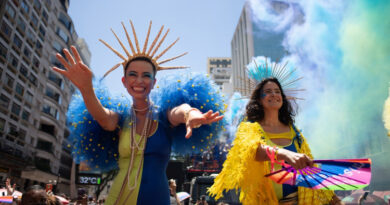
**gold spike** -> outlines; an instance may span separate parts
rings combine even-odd
[[[128,41],[133,54],[135,54],[136,53],[133,45],[129,35],[125,26],[123,22],[121,22],[121,23],[123,27]]]
[[[145,53],[147,46],[149,37],[152,24],[152,21],[150,21],[150,22],[146,38],[143,49],[142,53],[145,54]]]
[[[164,24],[160,29],[157,35],[151,45],[149,49],[148,50],[147,54],[145,55],[149,55],[155,45],[161,34],[163,30],[164,26]]]
[[[103,79],[104,78],[110,73],[120,66],[122,63],[119,63],[115,65],[103,75]]]
[[[98,40],[103,43],[105,45],[116,54],[121,58],[126,61],[127,59],[123,56],[117,51],[111,47],[111,46],[101,39]]]
[[[168,29],[158,44],[156,48],[155,48],[150,56],[154,56],[154,55],[157,51],[161,45],[162,43],[165,39],[170,30],[171,29]]]
[[[291,75],[287,73],[290,72],[288,70],[285,66],[287,65],[286,63],[282,70],[278,75],[279,76],[274,76],[280,80],[285,76],[288,75],[286,76]]]
[[[304,78],[302,77],[298,78],[297,78],[288,82],[284,83],[284,85],[282,86],[287,87],[296,82]]]
[[[113,30],[112,28],[111,30],[112,32],[116,38],[123,49],[128,57],[130,58],[131,56],[127,49],[125,47],[116,34]]]
[[[165,70],[176,69],[180,69],[189,68],[189,66],[176,66],[172,67],[160,67],[156,70]]]
[[[176,44],[176,42],[181,38],[178,38],[170,45],[157,56],[156,55],[155,60],[159,59],[159,58],[165,54],[172,46]]]
[[[130,21],[130,25],[131,23],[132,30],[134,37],[137,50],[138,53],[140,53],[139,43],[137,37],[134,26],[131,20]]]
[[[301,89],[291,88],[287,88],[283,90],[286,90],[284,91],[293,92],[299,92],[307,90],[305,89]]]
[[[157,64],[161,64],[174,60],[183,56],[189,53],[187,52],[186,52],[182,54],[172,58],[167,59],[157,63]]]
[[[281,78],[280,80],[279,78],[280,82],[284,82],[286,80],[290,77],[292,76],[292,75],[296,70],[296,68],[293,69],[293,70],[286,74],[284,75],[286,76],[281,76]]]
[[[284,66],[279,69],[279,72],[276,73],[275,77],[279,79],[283,74],[287,70],[286,67],[288,63],[288,61],[285,61],[287,62],[283,65]]]

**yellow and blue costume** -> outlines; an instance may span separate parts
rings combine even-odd
[[[183,124],[172,129],[167,118],[167,111],[179,105],[186,103],[204,112],[210,110],[224,112],[226,106],[218,88],[203,74],[173,74],[159,81],[159,85],[150,93],[150,98],[153,103],[153,120],[159,124],[156,129],[141,145],[146,142],[144,150],[130,151],[130,139],[131,127],[129,123],[131,102],[123,97],[115,98],[110,96],[104,87],[97,85],[95,92],[104,107],[119,113],[120,117],[117,130],[113,132],[104,131],[88,112],[81,97],[74,97],[68,112],[71,134],[69,138],[69,146],[72,151],[72,155],[76,163],[85,162],[92,168],[103,172],[119,168],[119,172],[115,179],[106,202],[112,205],[116,200],[120,204],[169,204],[169,190],[165,171],[169,160],[171,151],[179,153],[185,153],[198,152],[207,147],[218,135],[219,131],[224,130],[222,121],[208,125],[204,125],[198,129],[194,129],[192,137],[188,140],[184,138],[186,130]],[[135,160],[130,167],[131,159]],[[136,134],[136,138],[141,137]]]
[[[265,133],[260,124],[256,122],[242,122],[239,126],[231,149],[223,166],[223,170],[216,178],[213,186],[209,189],[209,193],[217,199],[223,196],[224,191],[235,189],[240,191],[240,201],[245,205],[264,204],[269,205],[278,204],[283,195],[284,190],[281,185],[277,185],[270,179],[263,176],[270,173],[270,161],[264,161],[262,162],[255,160],[257,150],[260,144],[275,146],[271,142],[272,135]],[[328,204],[334,195],[333,191],[315,190],[301,187],[297,187],[298,193],[298,204]],[[294,131],[297,136],[297,140],[293,140],[292,144],[298,153],[302,153],[312,158],[311,152],[306,140],[297,129],[292,129],[290,133]],[[287,137],[292,134],[286,133]],[[289,194],[284,192],[284,195]]]

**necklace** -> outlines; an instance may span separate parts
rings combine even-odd
[[[133,192],[137,186],[143,164],[143,157],[139,162],[134,181],[130,182],[130,177],[132,169],[133,171],[136,154],[139,151],[141,151],[143,156],[148,136],[148,132],[151,128],[152,124],[153,124],[151,118],[152,114],[152,110],[150,109],[147,114],[145,120],[143,129],[140,135],[138,141],[136,135],[136,122],[137,120],[135,111],[138,111],[132,106],[131,113],[131,120],[130,124],[131,128],[130,135],[130,147],[131,154],[130,161],[127,172],[126,177],[122,185],[121,190],[115,204],[118,204],[121,197],[125,189],[126,184],[127,184],[129,191],[125,200],[125,204],[128,199]],[[148,105],[147,109],[148,108],[153,107]],[[145,111],[147,110],[142,110]]]
[[[142,112],[148,110],[150,106],[149,102],[148,105],[144,108],[138,109],[134,107],[134,104],[132,107],[133,110],[137,112]]]

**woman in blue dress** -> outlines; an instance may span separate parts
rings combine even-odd
[[[120,79],[133,100],[129,110],[121,112],[110,109],[102,105],[103,97],[98,97],[95,93],[92,81],[93,73],[83,62],[75,46],[71,47],[72,55],[68,50],[64,49],[65,58],[57,53],[57,57],[66,69],[52,68],[57,72],[69,79],[79,90],[90,116],[88,120],[83,112],[85,122],[90,124],[96,122],[104,131],[115,131],[119,126],[119,140],[114,136],[112,140],[117,142],[119,172],[115,179],[105,204],[169,204],[169,193],[167,177],[165,173],[171,151],[173,140],[181,136],[175,136],[175,128],[181,124],[185,124],[185,139],[190,138],[194,128],[198,128],[202,125],[219,121],[224,117],[211,110],[204,112],[200,111],[209,106],[199,103],[195,103],[198,108],[193,107],[187,103],[183,103],[186,99],[182,96],[176,96],[182,100],[174,99],[157,98],[159,105],[155,105],[149,96],[156,83],[156,71],[165,69],[156,61],[167,49],[157,56],[149,53],[155,45],[162,29],[152,44],[148,53],[146,49],[150,30],[150,26],[143,51],[139,49],[137,37],[133,29],[137,51],[128,38],[133,54],[131,54],[125,49],[122,43],[118,40],[127,54],[127,58],[121,55],[107,44],[102,42],[123,59],[124,76]],[[82,129],[81,134],[74,130],[77,134],[72,133],[75,137],[73,148],[76,157],[91,154],[96,154],[96,159],[85,157],[89,164],[94,165],[102,162],[101,152],[116,155],[107,150],[108,143],[99,143],[96,134],[92,137],[86,136],[88,132]],[[74,128],[80,129],[81,123],[77,124],[77,120],[72,119]],[[185,92],[178,87],[176,92]],[[169,93],[163,93],[169,96],[175,93]],[[163,105],[164,101],[170,105]],[[190,87],[184,91],[189,92]],[[195,98],[200,97],[195,93]],[[71,106],[70,111],[75,109]],[[87,124],[84,128],[89,129]],[[105,160],[107,164],[109,160]]]

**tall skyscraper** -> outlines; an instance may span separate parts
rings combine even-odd
[[[55,57],[56,52],[62,53],[62,49],[67,48],[71,45],[76,45],[81,49],[84,61],[89,64],[90,54],[86,45],[81,43],[76,44],[78,37],[73,25],[72,20],[67,13],[69,0],[5,0],[0,3],[0,99],[0,182],[6,177],[11,177],[18,186],[18,189],[22,190],[33,184],[45,184],[51,182],[58,187],[58,192],[69,192],[70,172],[72,161],[66,139],[70,132],[66,127],[66,114],[70,99],[75,87],[65,78],[51,70],[52,65],[62,68],[62,66]]]
[[[246,2],[244,6],[231,42],[232,62],[232,73],[233,89],[240,92],[244,95],[248,95],[249,82],[245,72],[245,66],[250,63],[253,57],[260,56],[264,56],[271,59],[273,61],[281,60],[287,52],[282,45],[285,34],[285,31],[274,31],[261,23],[260,21],[254,20],[255,18],[249,2]],[[269,4],[274,13],[282,13],[288,10],[289,6],[293,5],[280,1],[269,0]],[[299,12],[299,8],[298,11],[292,22],[297,23],[302,22],[303,14]]]

